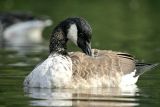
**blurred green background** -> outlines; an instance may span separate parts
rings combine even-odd
[[[130,53],[134,55],[139,59],[142,59],[142,61],[154,63],[156,62],[160,62],[160,0],[0,0],[0,12],[14,11],[18,11],[31,12],[37,16],[42,15],[48,15],[53,21],[53,26],[45,29],[43,36],[48,43],[52,29],[61,21],[68,17],[75,16],[80,16],[85,18],[90,24],[92,28],[93,33],[92,42],[92,48],[106,49],[110,50],[126,52]],[[29,53],[24,56],[21,56],[15,52],[0,49],[0,107],[15,107],[19,106],[24,107],[28,107],[30,103],[28,102],[34,100],[33,98],[28,98],[28,96],[24,94],[23,89],[23,81],[25,76],[30,72],[31,72],[36,65],[48,56],[48,52],[34,53]],[[138,84],[140,91],[133,96],[129,96],[128,98],[136,98],[135,102],[141,103],[139,105],[145,107],[148,106],[155,107],[155,106],[159,107],[160,96],[160,88],[159,84],[160,76],[159,69],[146,73],[139,78]],[[71,44],[69,44],[69,50],[78,50],[78,48]],[[134,103],[134,101],[129,99],[129,101]]]
[[[62,20],[68,17],[75,16],[80,16],[85,18],[90,23],[93,30],[93,34],[92,45],[93,48],[108,49],[119,51],[124,51],[133,54],[140,59],[143,59],[151,61],[160,61],[160,22],[160,0],[38,0],[0,0],[0,11],[28,11],[34,14],[39,15],[49,15],[55,24],[44,32],[44,37],[48,40],[51,32],[53,28],[57,24]]]

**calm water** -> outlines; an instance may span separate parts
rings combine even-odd
[[[24,0],[0,0],[0,11],[10,11],[17,10],[30,11],[38,15],[43,14],[49,15],[53,19],[54,23],[53,27],[46,29],[44,33],[44,37],[48,42],[49,35],[53,28],[58,22],[67,17],[72,16],[81,16],[87,19],[91,25],[93,29],[93,34],[92,47],[96,48],[105,49],[110,49],[118,51],[123,51],[128,52],[134,55],[139,59],[143,61],[152,63],[156,62],[160,62],[160,16],[160,0],[125,0],[121,1],[117,0],[106,0],[99,2],[96,0],[89,1],[83,0],[80,1],[76,0],[66,0],[62,1],[46,0],[36,1],[28,0],[27,2]],[[28,89],[23,87],[23,81],[26,75],[33,70],[34,67],[48,56],[48,48],[47,43],[35,46],[27,47],[18,47],[0,48],[0,107],[15,107],[44,106],[67,106],[90,107],[111,107],[115,106],[126,107],[124,106],[131,107],[137,106],[146,107],[160,107],[160,66],[148,72],[141,76],[136,86],[132,87],[128,87],[124,89],[113,88],[109,88],[101,89],[103,88],[93,89],[79,89],[75,90],[71,89],[46,89],[30,88]],[[78,50],[71,44],[69,44],[69,50]]]
[[[23,50],[17,52],[18,51],[13,51],[6,49],[1,49],[0,52],[0,61],[1,59],[0,66],[0,107],[15,107],[19,106],[23,107],[34,106],[66,106],[89,107],[111,107],[115,106],[126,107],[143,106],[144,107],[149,106],[153,107],[157,106],[158,107],[160,104],[160,88],[159,84],[160,78],[160,74],[158,69],[153,70],[143,75],[140,79],[137,86],[127,87],[123,89],[115,88],[104,88],[82,89],[50,89],[28,88],[24,88],[23,85],[23,81],[25,76],[30,72],[31,72],[35,65],[47,57],[48,53],[47,52],[47,46],[45,49],[44,47],[40,50],[35,51],[35,48],[29,47],[27,48],[23,48]],[[25,52],[24,50],[28,50],[27,53],[23,53]],[[46,51],[46,53],[43,52]]]

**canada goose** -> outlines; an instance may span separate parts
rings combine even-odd
[[[41,43],[43,39],[42,38],[42,32],[45,27],[52,25],[52,21],[46,16],[37,17],[30,13],[14,12],[4,12],[0,13],[0,38],[1,44],[0,45],[4,45],[2,43],[4,43],[10,46],[27,46],[33,43]]]
[[[92,34],[91,28],[87,21],[82,18],[74,17],[76,18],[69,18],[63,21],[55,27],[51,36],[50,43],[50,53],[48,58],[37,66],[25,79],[24,86],[31,87],[51,88],[58,87],[72,88],[87,87],[85,88],[94,87],[116,87],[130,85],[137,83],[138,77],[145,71],[140,70],[147,70],[157,65],[146,64],[142,63],[137,63],[134,58],[130,55],[126,53],[110,51],[93,49],[91,51],[91,32]],[[70,40],[80,48],[81,48],[84,53],[80,52],[72,52],[68,53],[66,44],[67,44],[68,39]]]

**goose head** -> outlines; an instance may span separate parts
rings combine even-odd
[[[92,55],[91,48],[91,39],[92,31],[90,26],[86,20],[82,18],[78,17],[74,17],[72,18],[68,18],[58,24],[53,31],[51,36],[50,43],[50,52],[57,52],[63,54],[67,54],[67,45],[66,45],[68,40],[72,41],[75,45],[76,45],[87,55]]]

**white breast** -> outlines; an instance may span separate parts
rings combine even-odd
[[[45,88],[62,87],[68,87],[69,83],[70,84],[72,76],[72,62],[70,58],[66,56],[67,57],[60,55],[56,54],[52,54],[54,55],[51,55],[43,62],[39,65],[25,78],[24,85],[28,87],[38,87]]]

